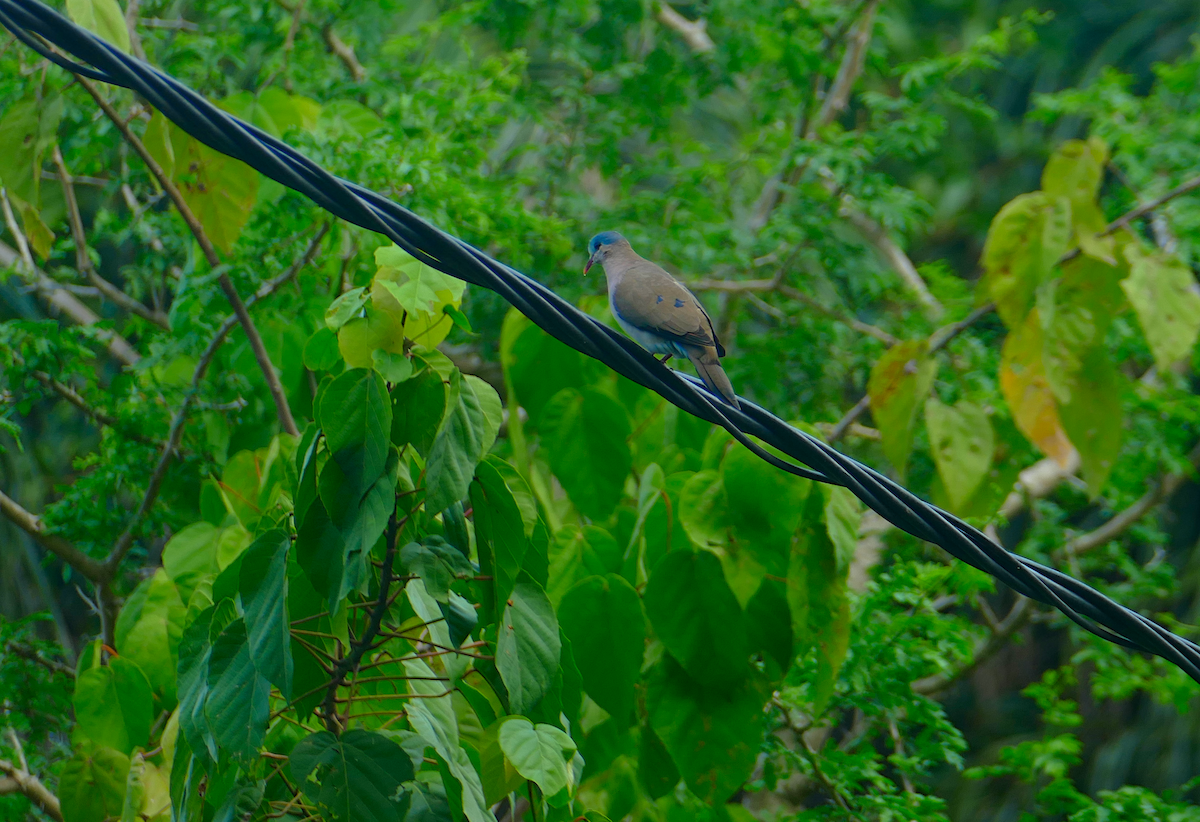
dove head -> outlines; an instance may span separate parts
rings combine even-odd
[[[584,270],[585,276],[594,264],[603,262],[613,250],[620,247],[629,248],[629,242],[617,231],[606,231],[593,236],[588,245],[589,259]]]

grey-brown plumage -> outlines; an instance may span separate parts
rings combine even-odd
[[[699,376],[711,390],[723,397],[734,407],[739,407],[733,388],[718,359],[726,354],[709,316],[695,296],[680,282],[659,266],[639,256],[618,232],[604,232],[595,236],[589,244],[590,257],[585,272],[596,262],[602,263],[608,284],[610,306],[617,321],[632,338],[652,353],[664,355],[664,362],[672,356],[686,357],[695,367]]]

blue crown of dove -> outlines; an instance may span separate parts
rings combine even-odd
[[[594,254],[601,245],[607,245],[612,244],[624,239],[623,235],[615,231],[605,231],[594,236],[589,242],[588,249],[589,255]]]

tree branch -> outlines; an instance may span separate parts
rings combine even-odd
[[[0,773],[6,774],[7,780],[0,781],[0,794],[18,792],[26,797],[56,822],[63,822],[61,807],[58,797],[45,786],[38,777],[6,760],[0,759]]]
[[[849,33],[847,45],[832,87],[826,97],[818,114],[809,125],[806,134],[806,139],[812,139],[818,131],[829,124],[840,115],[847,105],[853,85],[861,74],[872,35],[874,19],[880,0],[868,0],[860,16]]]
[[[54,309],[62,312],[78,324],[91,327],[101,320],[89,307],[34,265],[27,252],[22,254],[0,241],[0,266],[21,271],[35,292]],[[140,355],[126,339],[111,330],[103,329],[98,331],[99,336],[106,341],[110,353],[124,365],[135,365],[140,359]],[[20,245],[25,239],[15,223],[7,197],[0,197],[0,201],[9,227]]]
[[[1187,459],[1193,470],[1189,472],[1171,472],[1151,483],[1149,488],[1139,499],[1094,530],[1076,537],[1066,544],[1061,550],[1068,557],[1075,556],[1100,546],[1118,537],[1139,520],[1168,498],[1193,475],[1195,469],[1200,469],[1200,442],[1189,453]]]
[[[17,502],[0,491],[0,512],[16,525],[27,533],[42,547],[65,561],[93,582],[103,577],[104,573],[102,564],[59,536],[47,532],[39,517],[26,510]]]
[[[59,178],[67,207],[68,219],[76,247],[76,266],[102,294],[114,303],[128,311],[166,330],[171,330],[166,315],[148,308],[99,275],[88,254],[86,236],[74,188],[74,181],[67,169],[59,147],[55,145],[52,154],[53,160],[59,171]]]
[[[351,652],[336,664],[331,674],[331,679],[323,703],[324,718],[327,729],[337,735],[342,730],[336,708],[337,691],[344,682],[346,675],[354,671],[373,642],[380,629],[384,615],[388,607],[390,586],[393,580],[392,569],[398,549],[397,543],[403,523],[397,523],[394,510],[389,519],[386,554],[382,564],[379,591],[375,605],[371,610],[368,625],[362,636],[352,646]]]
[[[706,21],[702,18],[692,22],[677,12],[666,2],[661,1],[657,3],[657,11],[656,16],[660,23],[678,33],[692,51],[698,54],[703,54],[715,51],[716,45],[706,31]]]
[[[183,402],[172,419],[167,440],[162,449],[159,460],[152,474],[142,501],[126,529],[118,538],[103,564],[108,580],[115,575],[120,564],[132,545],[138,528],[156,499],[169,466],[179,445],[187,415],[194,402],[202,379],[225,338],[239,321],[236,314],[225,319],[198,360]],[[314,256],[319,245],[332,225],[327,221],[320,228],[299,259],[283,274],[263,284],[247,302],[248,307],[268,296],[294,277]]]
[[[75,74],[76,80],[85,88],[146,164],[151,173],[167,193],[196,239],[209,265],[215,270],[220,270],[220,261],[215,249],[203,228],[178,189],[126,123],[90,80]],[[299,432],[289,407],[284,391],[259,334],[242,300],[227,273],[221,271],[218,281],[246,334],[274,401],[281,427],[287,433],[297,437]]]

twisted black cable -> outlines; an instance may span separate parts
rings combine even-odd
[[[183,130],[215,150],[238,159],[272,179],[307,196],[320,207],[349,222],[385,236],[422,261],[447,274],[498,293],[550,335],[656,393],[683,410],[726,429],[737,440],[772,465],[796,475],[844,487],[894,525],[919,538],[937,544],[957,558],[993,576],[1021,594],[1059,609],[1081,627],[1111,642],[1166,658],[1200,683],[1200,647],[1106,597],[1078,580],[1003,549],[974,527],[920,499],[901,486],[745,400],[737,410],[710,394],[700,381],[666,367],[638,345],[586,315],[541,284],[499,262],[380,195],[332,175],[278,139],[218,109],[184,84],[95,37],[37,0],[0,0],[0,22],[29,47],[71,72],[134,90]],[[752,435],[810,467],[790,464],[755,444]],[[47,42],[91,65],[80,65],[52,51]]]

